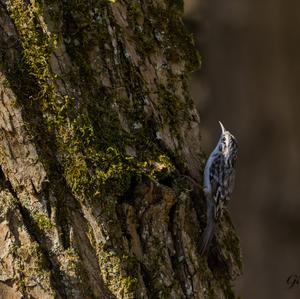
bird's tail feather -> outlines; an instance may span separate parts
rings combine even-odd
[[[203,235],[201,242],[200,252],[202,256],[203,255],[207,252],[211,243],[212,237],[213,239],[215,224],[213,220],[210,224],[209,222],[205,229]]]
[[[213,217],[208,217],[207,221],[207,225],[204,231],[201,241],[200,251],[201,255],[204,255],[207,251],[208,250],[211,243],[212,238],[213,238],[215,227],[215,221]]]

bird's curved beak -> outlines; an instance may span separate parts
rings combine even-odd
[[[222,121],[219,121],[220,127],[221,125],[222,133],[223,134],[224,134],[226,130],[221,122]]]

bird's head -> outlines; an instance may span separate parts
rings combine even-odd
[[[235,137],[227,130],[225,128],[221,122],[219,120],[219,123],[221,127],[222,132],[219,141],[219,151],[223,153],[225,156],[229,154],[237,151],[237,142]]]

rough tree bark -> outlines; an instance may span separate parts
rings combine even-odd
[[[205,223],[205,206],[200,183],[204,159],[200,151],[199,118],[188,91],[188,74],[198,67],[199,60],[190,37],[183,26],[181,18],[183,7],[182,0],[116,1],[94,0],[85,1],[27,0],[0,0],[0,157],[1,165],[0,206],[0,298],[235,298],[230,282],[240,271],[241,265],[238,241],[227,213],[225,214],[208,257],[199,257],[198,243]]]

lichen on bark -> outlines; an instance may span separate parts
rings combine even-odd
[[[6,45],[13,39],[13,47],[1,55],[1,125],[2,129],[0,158],[3,172],[3,189],[13,197],[19,212],[20,226],[28,233],[29,244],[33,245],[42,270],[50,275],[41,275],[42,279],[18,279],[28,276],[23,268],[14,267],[16,274],[11,276],[13,288],[25,296],[71,298],[222,298],[231,292],[230,279],[240,268],[238,242],[235,237],[227,237],[234,232],[227,218],[223,223],[226,229],[216,237],[216,244],[225,245],[220,255],[223,259],[216,265],[199,256],[197,245],[204,219],[203,195],[198,184],[203,163],[203,156],[200,149],[199,118],[189,94],[187,84],[189,73],[199,66],[199,57],[194,48],[192,40],[181,20],[183,1],[109,1],[103,0],[79,1],[33,1],[12,0],[0,3],[4,17],[0,39]],[[31,255],[19,250],[28,244],[24,241],[18,244],[13,256]],[[36,262],[28,260],[28,268]]]

